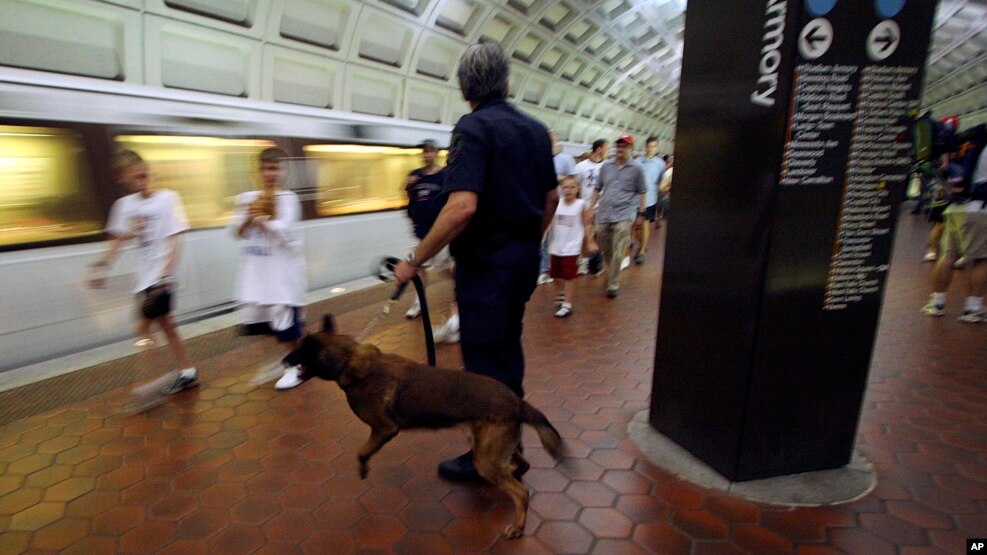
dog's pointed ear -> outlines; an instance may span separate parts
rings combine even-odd
[[[323,331],[327,333],[335,333],[335,328],[334,317],[330,314],[325,314],[323,320]]]

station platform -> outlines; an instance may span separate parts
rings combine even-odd
[[[757,503],[681,480],[658,466],[629,438],[628,426],[649,404],[665,231],[656,232],[646,263],[626,269],[619,298],[606,299],[599,277],[579,279],[573,315],[555,319],[553,285],[540,286],[527,307],[525,335],[527,399],[546,414],[565,438],[570,459],[557,467],[527,429],[524,440],[532,468],[523,479],[532,495],[525,537],[509,541],[500,536],[514,511],[507,497],[493,487],[450,483],[436,476],[436,464],[468,449],[466,438],[460,431],[403,431],[371,460],[369,478],[360,481],[355,456],[369,429],[353,415],[336,383],[312,380],[286,393],[248,383],[255,371],[276,359],[280,349],[270,337],[240,337],[228,326],[189,339],[190,351],[200,371],[201,387],[177,394],[161,405],[136,415],[121,412],[133,382],[166,372],[171,360],[166,350],[136,353],[0,394],[0,554],[19,553],[264,553],[506,553],[884,555],[953,555],[966,552],[966,538],[987,537],[987,324],[958,323],[962,297],[955,282],[945,318],[932,318],[918,313],[928,296],[930,265],[921,263],[928,227],[920,217],[902,215],[856,445],[877,471],[877,488],[859,500],[835,506],[798,507]],[[314,303],[307,312],[313,328],[331,311],[341,331],[357,335],[379,311],[392,286],[384,284]],[[422,325],[404,318],[411,294],[366,339],[386,351],[425,361]],[[443,314],[452,295],[451,282],[437,280],[428,290],[433,313]],[[439,366],[462,367],[456,344],[437,348]]]

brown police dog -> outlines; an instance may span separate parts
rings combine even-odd
[[[331,315],[325,317],[324,331],[305,337],[298,348],[284,359],[287,365],[301,365],[305,378],[315,377],[338,382],[353,412],[372,429],[370,437],[358,452],[361,479],[367,477],[369,459],[402,429],[425,428],[436,429],[462,425],[472,434],[474,463],[477,473],[510,496],[515,506],[515,521],[504,531],[508,538],[520,537],[525,527],[529,495],[523,484],[514,476],[517,466],[528,467],[517,448],[521,435],[521,423],[528,424],[535,428],[544,447],[557,461],[561,456],[562,441],[558,432],[541,412],[520,398],[505,385],[488,377],[470,373],[430,367],[396,355],[383,353],[372,345],[356,343],[352,337],[335,333]]]

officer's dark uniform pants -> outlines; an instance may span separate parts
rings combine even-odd
[[[467,264],[456,262],[456,296],[459,307],[461,348],[466,371],[491,377],[505,384],[519,396],[523,397],[524,360],[521,339],[525,306],[535,288],[538,275],[538,244],[508,264]]]

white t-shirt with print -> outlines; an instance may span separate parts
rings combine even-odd
[[[131,235],[137,250],[136,280],[134,292],[140,292],[158,282],[166,264],[170,250],[169,237],[188,229],[188,224],[180,197],[176,192],[169,190],[154,191],[148,198],[143,198],[139,192],[119,198],[112,206],[106,228],[106,232],[117,237]]]
[[[592,196],[594,190],[599,177],[599,170],[604,161],[594,162],[590,159],[586,159],[577,164],[574,169],[580,188],[580,197],[588,202]]]
[[[307,275],[304,251],[304,235],[300,225],[301,217],[301,204],[297,194],[289,190],[279,190],[275,195],[275,219],[268,220],[262,228],[253,226],[248,229],[245,237],[240,237],[238,231],[247,217],[249,206],[260,197],[262,191],[251,191],[240,194],[236,200],[236,209],[229,226],[235,237],[243,240],[243,256],[236,282],[234,295],[237,302],[262,305],[305,306],[304,297],[307,291]]]
[[[581,254],[585,231],[583,219],[583,214],[587,201],[576,198],[571,205],[567,205],[564,199],[560,199],[559,204],[553,219],[550,243],[548,247],[549,254],[557,256],[573,256]]]

